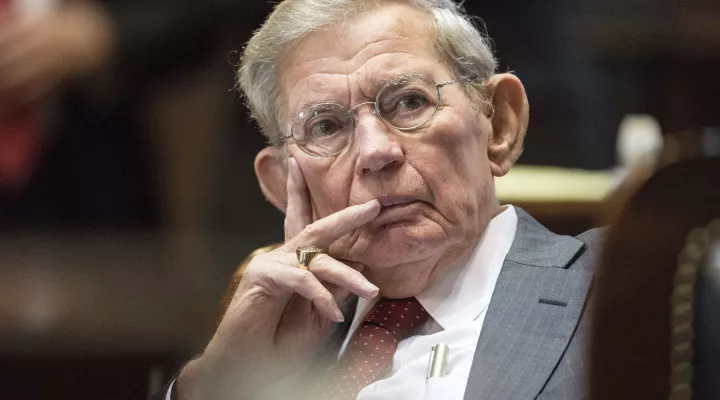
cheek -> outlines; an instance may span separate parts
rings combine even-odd
[[[431,159],[435,165],[433,169],[438,170],[438,179],[443,180],[461,180],[466,184],[471,184],[475,182],[485,182],[490,175],[486,147],[486,139],[487,135],[480,124],[468,118],[453,118],[449,120],[439,121],[425,142],[434,150]]]
[[[416,145],[416,156],[414,162],[433,192],[437,206],[448,219],[460,225],[467,223],[467,219],[475,216],[486,201],[488,189],[492,184],[492,177],[490,172],[485,143],[487,135],[480,124],[469,118],[462,118],[455,115],[437,121],[423,140]]]
[[[327,162],[318,162],[319,160],[314,159],[307,163],[307,168],[302,169],[309,189],[314,209],[318,218],[322,218],[332,214],[345,208],[349,205],[349,191],[352,175],[348,173],[346,168],[333,164],[331,160]]]
[[[461,110],[462,112],[456,113],[448,118],[440,120],[436,127],[437,130],[431,135],[431,138],[437,148],[442,149],[447,155],[447,159],[456,166],[456,170],[477,171],[481,168],[487,168],[487,142],[486,140],[488,132],[484,129],[482,122],[476,121],[469,110]]]

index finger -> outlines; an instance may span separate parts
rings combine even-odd
[[[309,225],[298,235],[284,245],[293,250],[299,246],[305,246],[312,245],[326,250],[334,241],[360,227],[368,223],[377,217],[381,210],[381,204],[376,198],[366,203],[349,207],[316,221]]]
[[[312,222],[312,207],[308,187],[303,175],[295,159],[291,157],[288,161],[287,202],[285,217],[285,241],[290,240],[297,235],[308,225]]]

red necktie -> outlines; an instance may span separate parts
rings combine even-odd
[[[42,142],[38,123],[39,119],[34,108],[26,106],[14,106],[4,115],[0,115],[0,187],[9,187],[15,189],[22,188],[29,180],[37,165],[39,158]],[[8,11],[12,5],[13,0],[0,0],[0,11]]]
[[[320,391],[327,400],[344,400],[355,399],[360,390],[376,380],[385,372],[391,368],[393,356],[397,348],[398,343],[408,337],[414,330],[428,319],[429,315],[415,298],[397,300],[387,299],[381,299],[371,310],[353,335],[343,355],[336,366],[330,371],[326,381],[326,386]]]

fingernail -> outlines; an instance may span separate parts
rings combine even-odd
[[[344,317],[342,313],[339,309],[336,309],[335,312],[335,316],[334,321],[338,323],[343,322],[344,322]]]
[[[377,202],[378,203],[380,202],[376,199],[374,199],[364,204],[369,208],[371,208],[375,206]]]
[[[367,280],[364,284],[365,287],[368,291],[373,292],[379,292],[379,288],[375,285],[371,283],[368,281]]]

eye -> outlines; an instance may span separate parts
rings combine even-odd
[[[336,121],[332,119],[322,119],[311,124],[309,128],[310,138],[313,138],[326,136],[330,136],[334,134],[342,128],[341,124]]]
[[[395,107],[395,111],[402,112],[417,110],[425,105],[427,101],[423,96],[416,94],[408,94],[399,99]]]
[[[381,108],[383,113],[387,116],[392,116],[399,117],[405,115],[406,117],[413,114],[424,111],[428,107],[429,101],[427,97],[422,91],[414,89],[410,89],[406,90],[400,90],[395,93],[390,93],[388,97],[381,101]]]

